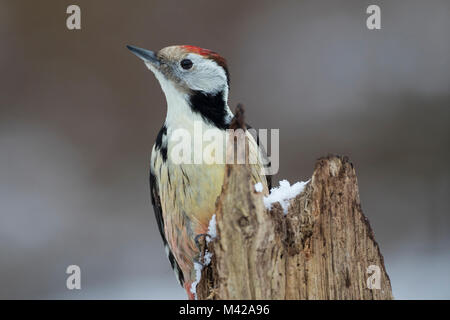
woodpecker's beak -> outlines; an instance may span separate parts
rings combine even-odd
[[[155,53],[152,51],[133,46],[129,45],[125,46],[134,54],[146,62],[148,62],[155,66],[159,66],[160,62],[157,57]]]

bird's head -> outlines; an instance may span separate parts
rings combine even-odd
[[[185,45],[170,46],[162,49],[156,52],[128,45],[127,48],[144,61],[145,65],[153,72],[165,91],[167,85],[171,85],[182,92],[189,94],[190,91],[200,91],[209,94],[215,94],[222,91],[228,91],[229,81],[229,76],[225,59],[213,51],[193,46]]]
[[[166,96],[169,109],[168,117],[172,114],[179,111],[183,112],[187,109],[179,109],[179,104],[180,98],[184,100],[190,106],[189,110],[201,115],[203,119],[213,124],[217,127],[226,128],[229,123],[232,116],[227,104],[229,85],[229,75],[225,59],[213,51],[193,46],[185,45],[170,46],[162,49],[156,52],[128,45],[127,48],[144,61],[145,65],[154,73],[160,84]],[[170,111],[171,108],[178,111]]]

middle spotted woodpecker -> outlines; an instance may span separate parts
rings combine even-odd
[[[160,84],[167,100],[167,112],[165,121],[157,137],[152,150],[150,168],[150,185],[152,202],[160,233],[170,262],[180,283],[186,289],[189,298],[193,300],[195,289],[191,286],[197,281],[195,264],[200,262],[201,251],[197,240],[198,236],[207,233],[209,223],[215,212],[215,204],[224,184],[225,162],[203,163],[181,163],[173,158],[177,147],[185,147],[183,152],[190,150],[198,151],[195,146],[201,145],[201,153],[205,152],[205,148],[198,139],[205,139],[195,134],[197,129],[219,137],[225,142],[228,136],[227,131],[234,116],[228,107],[229,75],[225,59],[215,52],[193,46],[183,45],[167,47],[155,52],[131,46],[127,46],[130,51],[143,60],[146,66],[153,72]],[[250,166],[252,183],[262,183],[264,193],[268,193],[268,183],[263,171],[264,164],[257,156],[258,161]],[[250,155],[260,154],[261,150],[253,136],[246,132]],[[181,131],[194,139],[171,139]]]

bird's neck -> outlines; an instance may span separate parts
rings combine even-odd
[[[163,90],[165,94],[167,102],[167,112],[165,124],[168,128],[185,128],[189,129],[197,121],[203,122],[205,126],[224,130],[228,127],[233,115],[227,104],[228,89],[214,93],[205,93],[201,91],[193,91],[189,93],[180,92],[178,89],[172,86],[166,86]]]

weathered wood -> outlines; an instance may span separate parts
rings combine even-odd
[[[393,299],[389,277],[386,272],[383,259],[368,221],[362,212],[356,176],[354,168],[347,158],[328,156],[317,161],[311,180],[300,195],[293,199],[286,215],[278,204],[273,206],[271,212],[264,207],[262,193],[254,192],[254,186],[250,185],[250,171],[246,165],[227,165],[223,190],[216,204],[217,238],[209,243],[207,249],[213,255],[211,263],[202,270],[202,278],[197,287],[198,299]],[[367,268],[372,265],[380,269],[380,289],[369,289],[367,285]]]
[[[286,218],[287,232],[289,258],[286,264],[286,284],[285,299],[392,299],[392,291],[389,278],[386,272],[382,256],[372,230],[367,219],[362,212],[361,207],[356,175],[353,165],[345,158],[330,156],[318,160],[310,183],[305,190],[293,203]],[[367,284],[367,268],[372,265],[380,267],[380,289],[368,289]]]

